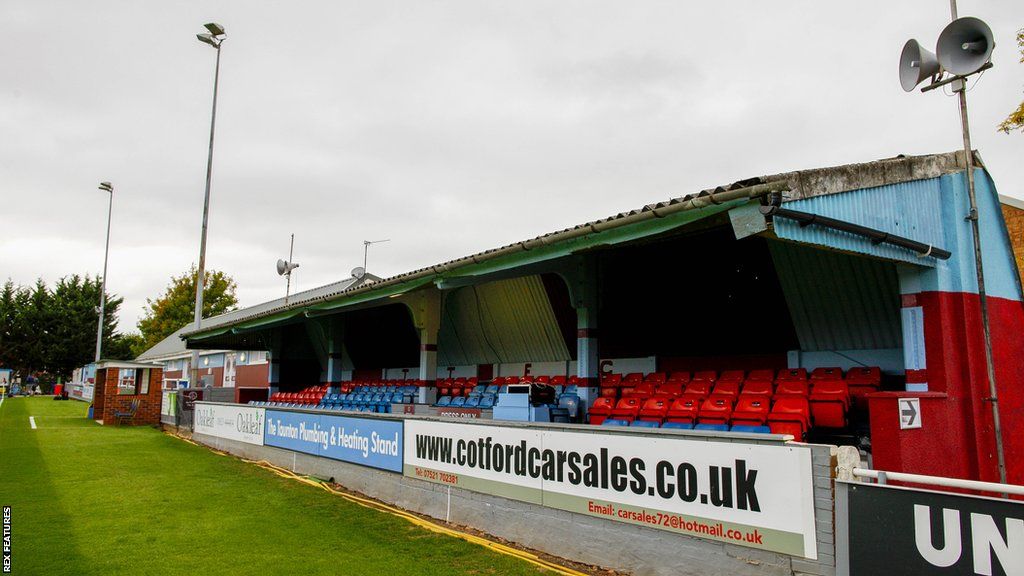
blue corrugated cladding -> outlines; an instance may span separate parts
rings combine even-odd
[[[942,189],[939,178],[934,178],[805,199],[786,203],[785,208],[822,215],[872,228],[943,248],[945,236],[942,223]],[[775,234],[781,238],[921,265],[935,266],[935,258],[920,257],[913,251],[887,244],[873,245],[868,238],[819,226],[800,227],[796,221],[778,217],[774,221]]]

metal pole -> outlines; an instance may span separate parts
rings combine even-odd
[[[287,272],[286,293],[285,304],[288,303],[290,291],[290,282],[292,270],[292,263],[294,243],[294,234],[291,234],[289,257],[287,264]]]
[[[97,336],[95,351],[95,362],[97,363],[101,360],[103,329],[104,325],[105,307],[105,282],[107,275],[107,269],[112,211],[112,203],[113,189],[109,189],[108,216],[103,274],[101,278],[101,283],[99,313]]]
[[[215,126],[219,78],[220,48],[221,40],[215,47],[217,52],[215,74],[208,158],[202,226],[200,252],[196,282],[196,290],[194,319],[195,329],[199,330],[201,326],[203,302],[203,293],[205,281],[205,257],[207,237],[214,143]],[[199,376],[199,350],[193,350],[191,356],[192,362],[190,380],[190,387],[197,387]]]
[[[983,335],[989,395],[985,400],[991,403],[999,475],[1000,483],[1006,484],[1007,479],[1000,417],[998,409],[998,396],[992,349],[987,298],[984,276],[978,212],[975,188],[974,167],[967,108],[966,83],[962,81],[956,87],[959,97],[959,104],[965,160],[965,167],[970,210],[966,219],[971,222]],[[949,0],[952,20],[958,19],[956,0]]]
[[[364,264],[363,268],[364,272],[366,271],[368,247],[369,247],[370,243],[369,241],[364,241]]]

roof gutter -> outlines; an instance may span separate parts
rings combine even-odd
[[[302,308],[343,295],[354,295],[390,286],[412,282],[427,277],[445,274],[467,264],[476,264],[597,233],[604,232],[653,219],[667,217],[680,212],[695,210],[740,199],[750,199],[791,190],[789,184],[785,179],[771,182],[695,196],[688,199],[657,204],[621,217],[615,217],[513,244],[500,248],[429,267],[369,284],[362,285],[301,302],[293,302],[290,306],[275,308],[249,318],[241,319],[239,323],[278,313],[288,309]],[[202,335],[201,331],[182,333],[182,339]]]

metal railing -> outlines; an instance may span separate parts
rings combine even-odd
[[[961,489],[1003,494],[1007,495],[1024,496],[1024,486],[962,479],[875,470],[860,468],[854,468],[852,472],[855,477],[869,478],[876,479],[879,484],[885,484],[890,480],[894,481]]]

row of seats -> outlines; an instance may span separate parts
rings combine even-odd
[[[497,405],[499,397],[495,394],[483,394],[483,395],[467,397],[459,396],[444,396],[439,398],[435,406],[440,407],[474,408],[489,409]]]
[[[324,385],[306,387],[301,392],[278,392],[271,394],[269,401],[273,403],[283,404],[284,403],[303,406],[319,404],[324,395],[329,391],[329,386]]]
[[[786,390],[794,390],[797,394],[820,382],[844,381],[851,397],[857,399],[881,388],[881,370],[877,367],[865,367],[853,368],[844,373],[838,367],[819,367],[809,374],[805,368],[776,370],[769,369],[753,370],[748,373],[742,370],[725,370],[719,374],[715,371],[679,372],[666,373],[658,372],[645,375],[641,373],[619,374],[611,373],[604,376],[601,381],[601,395],[616,398],[635,396],[645,397],[658,396],[677,397],[685,393],[702,393],[707,396],[712,388],[733,389],[738,391],[742,389],[759,390],[762,394],[771,389],[773,395],[780,385]]]
[[[339,384],[340,392],[346,393],[361,391],[365,392],[374,391],[379,388],[392,388],[392,392],[400,388],[415,388],[422,387],[426,384],[423,380],[413,379],[376,379],[372,380],[358,380],[342,382]]]
[[[602,422],[602,426],[615,426],[624,427],[631,426],[635,428],[651,428],[718,431],[746,432],[747,433],[771,433],[771,429],[767,426],[735,425],[731,426],[724,424],[699,424],[676,422],[668,422],[660,423],[653,421],[638,420],[631,422],[626,420],[614,419],[607,419]]]
[[[652,398],[644,400],[639,398],[623,398],[616,403],[612,398],[599,398],[591,408],[588,416],[589,424],[601,425],[608,419],[630,422],[653,422],[659,425],[667,423],[714,425],[728,429],[735,426],[769,427],[772,433],[789,434],[802,440],[812,425],[812,409],[807,399],[797,396],[783,397],[773,401],[767,396],[743,396],[735,400],[727,396],[710,396],[706,398],[685,395],[679,398]]]
[[[392,404],[404,404],[413,403],[414,399],[413,393],[398,392],[386,393],[381,392],[371,393],[326,394],[321,401],[315,404],[316,408],[331,410],[349,410],[365,412],[390,413]],[[250,405],[265,407],[292,407],[307,408],[311,406],[307,403],[297,403],[286,401],[249,401]]]

